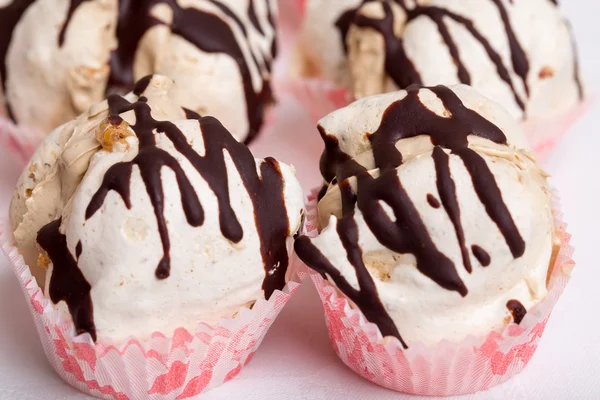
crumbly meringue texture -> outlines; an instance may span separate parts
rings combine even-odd
[[[153,131],[152,136],[158,152],[175,161],[160,168],[159,181],[153,183],[143,176],[158,160],[150,160],[149,164],[133,163],[129,180],[129,204],[114,185],[106,194],[101,206],[92,214],[88,209],[103,187],[109,168],[135,160],[150,138],[138,134],[147,120],[141,120],[143,107],[109,117],[109,102],[103,101],[77,119],[62,126],[49,135],[33,157],[19,181],[10,212],[18,247],[40,282],[45,271],[36,265],[39,254],[46,255],[36,244],[36,236],[42,227],[61,217],[60,234],[65,236],[69,255],[77,260],[77,267],[91,287],[89,294],[93,308],[93,320],[98,339],[123,340],[130,336],[144,338],[156,331],[168,334],[178,327],[194,328],[198,322],[214,323],[223,317],[230,317],[265,295],[262,285],[266,274],[256,209],[233,153],[222,150],[229,195],[224,204],[229,203],[243,231],[243,238],[235,243],[223,235],[219,200],[211,185],[186,156],[166,132]],[[207,153],[207,135],[198,119],[187,119],[183,109],[172,100],[173,82],[161,76],[153,76],[143,93],[124,95],[123,102],[149,106],[152,121],[171,121],[166,126],[185,140],[196,155],[203,156]],[[253,165],[259,173],[278,171],[282,184],[279,193],[288,229],[288,248],[294,234],[299,230],[303,212],[303,195],[293,167],[270,160],[254,159]],[[191,224],[186,202],[182,180],[187,178],[204,212],[203,224]],[[159,207],[168,230],[170,274],[166,279],[157,279],[157,265],[165,255],[164,238],[159,232]],[[46,293],[52,294],[53,276],[57,266],[50,263],[46,276]],[[152,191],[162,191],[162,204],[158,206],[152,200]],[[265,162],[274,169],[265,169]],[[176,176],[177,165],[182,168]]]
[[[315,247],[308,251],[307,239],[296,248],[300,256],[309,266],[327,274],[332,282],[386,334],[394,336],[385,319],[392,321],[405,345],[421,341],[431,346],[443,340],[458,341],[470,335],[483,336],[523,317],[514,308],[515,303],[528,310],[546,297],[546,280],[553,249],[554,230],[547,176],[528,149],[523,134],[513,119],[500,107],[465,85],[448,88],[416,89],[364,98],[320,120],[320,129],[327,143],[337,143],[338,158],[362,171],[345,177],[338,174],[318,203],[320,234],[309,242]],[[426,130],[415,136],[398,140],[395,146],[403,161],[396,167],[383,166],[381,153],[376,144],[384,126],[396,127],[399,132],[406,118],[416,118],[415,113],[428,113],[430,119],[440,115],[440,123],[458,119],[470,123],[480,136],[464,132],[447,133],[467,138],[468,144],[449,142],[451,149],[433,142],[445,139],[436,132]],[[414,113],[393,114],[393,108],[412,100]],[[504,133],[505,143],[496,143],[485,136],[486,130]],[[489,198],[481,191],[491,193],[496,187],[501,195]],[[502,222],[492,218],[500,213],[510,216]],[[506,233],[511,219],[517,233]],[[411,249],[405,252],[392,250],[395,246]],[[476,113],[466,118],[464,107]],[[459,211],[457,219],[453,199]],[[520,235],[523,247],[518,251]],[[452,264],[441,263],[446,257]],[[486,128],[475,128],[485,123]],[[370,280],[375,288],[369,289]]]

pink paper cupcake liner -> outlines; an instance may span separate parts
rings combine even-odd
[[[458,343],[444,341],[431,348],[421,343],[412,344],[406,351],[396,338],[383,338],[377,326],[367,321],[360,310],[351,305],[345,296],[323,278],[306,267],[296,267],[302,277],[309,276],[316,287],[323,306],[331,343],[339,358],[351,369],[359,375],[378,385],[400,392],[428,396],[446,396],[466,394],[485,390],[506,381],[524,369],[535,352],[553,308],[568,282],[575,264],[572,259],[573,249],[569,244],[571,236],[567,232],[559,210],[558,197],[553,195],[553,212],[557,234],[561,245],[553,265],[546,299],[528,312],[520,325],[512,323],[501,333],[493,332],[483,338],[469,337]],[[306,233],[313,238],[317,233],[316,193],[312,192],[312,200],[307,207],[308,227],[313,228]]]
[[[22,163],[23,165],[28,162],[31,156],[41,141],[42,137],[38,132],[16,125],[11,121],[1,116],[0,117],[0,144],[17,159],[17,161]]]
[[[48,361],[62,379],[77,389],[99,398],[124,400],[129,399],[188,399],[234,378],[251,359],[275,319],[299,286],[298,282],[290,281],[282,291],[275,291],[269,301],[259,299],[252,309],[243,309],[233,318],[222,319],[215,327],[200,322],[194,332],[180,327],[170,336],[156,332],[147,340],[130,339],[120,344],[100,342],[94,344],[88,334],[76,336],[73,321],[57,310],[44,295],[15,247],[8,224],[4,223],[0,227],[0,244],[11,265],[26,298]]]
[[[341,88],[330,82],[318,79],[299,79],[292,82],[288,82],[282,87],[290,93],[302,104],[313,124],[316,125],[320,119],[332,112],[348,105],[354,100],[348,89]],[[569,129],[589,108],[592,101],[587,100],[568,112],[557,116],[523,122],[522,126],[529,140],[530,145],[540,161],[547,158],[553,148]]]

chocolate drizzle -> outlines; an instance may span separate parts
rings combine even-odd
[[[431,207],[437,209],[441,207],[441,205],[439,201],[431,194],[428,194],[427,196],[427,200]]]
[[[577,43],[575,39],[575,33],[571,23],[565,20],[566,25],[569,30],[571,37],[571,42],[573,54],[574,62],[574,80],[577,88],[580,101],[583,101],[585,96],[583,86],[581,79],[579,62],[578,51]]]
[[[248,10],[248,14],[249,18],[253,25],[257,30],[259,32],[264,36],[264,32],[260,23],[257,16],[254,4],[254,0],[249,0]]]
[[[472,245],[472,250],[473,254],[483,267],[485,267],[489,266],[491,262],[491,258],[487,252],[479,246],[477,245]]]
[[[14,30],[25,12],[35,0],[14,0],[4,7],[0,9],[0,75],[2,88],[5,98],[7,111],[11,119],[15,119],[10,106],[6,98],[7,67],[6,62],[9,48]]]
[[[469,254],[465,242],[465,236],[461,221],[461,215],[456,192],[456,187],[450,171],[450,162],[448,154],[440,147],[436,146],[433,151],[432,156],[435,166],[437,178],[437,187],[443,206],[453,225],[461,251],[463,261],[466,271],[472,273],[472,267]]]
[[[525,307],[517,300],[512,299],[514,300],[509,300],[506,305],[506,306],[513,316],[514,321],[516,324],[520,324],[527,313],[527,311]]]
[[[500,18],[504,26],[511,53],[511,66],[516,75],[520,77],[525,93],[525,98],[521,97],[517,91],[508,67],[491,44],[476,27],[473,21],[444,8],[433,6],[417,6],[411,9],[406,6],[403,1],[395,1],[404,11],[407,18],[406,24],[420,17],[426,17],[436,24],[438,30],[457,68],[457,77],[463,84],[471,84],[471,78],[468,70],[461,59],[460,53],[444,19],[450,19],[463,26],[481,45],[485,50],[489,58],[495,65],[498,75],[512,90],[516,104],[525,112],[525,100],[529,95],[530,91],[527,79],[530,71],[529,60],[513,29],[509,14],[502,0],[490,0],[498,9]],[[385,66],[386,72],[399,88],[404,89],[413,84],[423,84],[419,73],[405,52],[403,39],[396,36],[394,32],[394,15],[390,2],[381,2],[385,14],[383,19],[370,18],[358,12],[362,6],[355,9],[346,11],[336,22],[341,35],[344,48],[347,52],[346,38],[352,23],[360,27],[373,29],[381,33],[385,41],[385,51],[386,55]],[[575,80],[577,85],[581,88],[578,72],[576,72]],[[577,54],[573,54],[577,64]],[[364,0],[362,4],[366,3],[370,0]],[[580,88],[580,97],[582,92]]]
[[[522,256],[525,250],[525,244],[504,201],[493,174],[482,157],[468,147],[468,136],[473,135],[501,144],[506,144],[506,137],[499,128],[474,111],[466,107],[451,89],[441,86],[429,88],[441,101],[451,116],[441,117],[423,105],[418,97],[420,88],[413,86],[408,89],[407,96],[393,103],[384,111],[380,125],[375,132],[367,134],[371,143],[376,167],[381,172],[376,179],[341,149],[336,138],[327,134],[323,127],[319,128],[326,147],[321,164],[322,170],[331,175],[325,177],[329,182],[336,177],[342,195],[343,215],[337,224],[337,233],[359,280],[360,292],[350,289],[340,273],[307,238],[299,238],[295,247],[299,256],[308,266],[321,273],[326,273],[361,309],[369,320],[379,325],[383,335],[389,334],[401,338],[388,328],[389,314],[379,305],[378,294],[363,263],[354,213],[354,200],[350,201],[348,177],[356,177],[357,183],[353,197],[370,231],[383,246],[396,253],[414,255],[417,262],[417,269],[442,287],[466,297],[468,292],[453,262],[437,248],[413,202],[404,188],[396,170],[403,162],[403,156],[396,146],[397,141],[427,134],[434,146],[432,154],[437,177],[437,187],[441,203],[430,194],[428,200],[432,206],[443,206],[453,225],[462,256],[463,264],[468,274],[473,270],[462,224],[456,186],[451,174],[449,153],[461,159],[470,175],[476,192],[491,219],[495,222],[515,258]],[[475,257],[485,265],[485,255],[474,246]],[[385,203],[394,212],[394,220],[388,216],[381,203]]]
[[[64,42],[67,28],[69,25],[75,11],[81,4],[91,0],[69,0],[69,7],[67,13],[67,15],[59,33],[58,40],[59,46],[63,46]]]
[[[53,268],[49,288],[49,295],[52,302],[56,304],[61,301],[65,301],[68,307],[78,334],[88,332],[94,341],[96,340],[96,331],[93,319],[93,307],[90,294],[91,287],[85,278],[68,248],[66,236],[60,232],[61,218],[43,227],[38,233],[37,241],[43,250],[47,253],[53,264]]]
[[[175,148],[204,179],[217,198],[219,211],[219,222],[222,235],[233,243],[238,243],[244,238],[244,231],[232,207],[225,153],[229,155],[237,170],[252,202],[256,229],[260,240],[260,249],[265,271],[265,277],[262,287],[268,300],[274,291],[283,289],[289,260],[286,243],[290,230],[284,196],[284,182],[278,161],[268,157],[259,166],[248,148],[237,141],[214,117],[203,117],[198,120],[206,153],[202,156],[189,144],[185,135],[171,121],[154,121],[146,98],[142,97],[136,102],[132,103],[117,95],[110,95],[108,99],[110,124],[118,125],[123,121],[119,114],[133,110],[136,122],[131,128],[139,140],[139,152],[132,161],[116,163],[108,169],[99,188],[92,197],[85,213],[86,220],[92,218],[103,206],[109,192],[113,191],[118,194],[127,208],[131,208],[131,180],[134,166],[138,168],[153,208],[163,249],[163,255],[155,271],[156,278],[161,280],[169,277],[171,269],[169,228],[164,215],[165,196],[161,175],[163,167],[169,168],[175,175],[181,198],[182,209],[190,226],[199,227],[204,223],[205,215],[197,193],[177,159],[168,152],[157,146],[155,134],[162,133],[170,140]],[[87,318],[78,323],[82,330],[92,333],[91,311],[83,313],[80,309],[91,310],[90,296],[64,294],[70,287],[64,283],[73,278],[83,288],[76,293],[89,293],[90,288],[66,246],[66,238],[58,233],[59,219],[43,228],[39,236],[40,244],[48,253],[59,275],[52,274],[51,292],[59,293],[52,298],[54,302],[66,300],[75,320],[78,312]],[[136,87],[136,93],[148,85],[149,80],[143,80]],[[78,258],[81,251],[80,242],[76,250]]]
[[[83,249],[82,248],[82,243],[83,242],[79,241],[76,247],[76,257],[77,261],[78,261]]]
[[[113,165],[106,173],[102,184],[91,200],[86,213],[86,219],[91,218],[102,206],[109,191],[115,191],[120,195],[127,207],[131,207],[129,187],[133,165],[138,167],[154,209],[163,246],[164,255],[157,268],[156,275],[158,279],[166,279],[170,273],[170,243],[167,225],[164,216],[164,195],[160,173],[164,165],[174,171],[181,194],[182,206],[188,222],[192,226],[201,226],[204,221],[204,210],[193,187],[177,160],[166,151],[156,146],[154,131],[165,134],[177,149],[203,177],[216,195],[219,206],[219,218],[221,233],[229,240],[238,244],[243,238],[243,230],[231,206],[227,172],[223,150],[229,153],[252,199],[257,229],[261,240],[261,251],[266,271],[266,277],[263,286],[267,299],[275,289],[282,289],[285,284],[285,274],[288,262],[285,240],[290,232],[283,194],[283,179],[277,162],[268,157],[260,167],[261,171],[260,178],[257,172],[254,158],[246,146],[237,142],[216,119],[208,117],[199,120],[207,153],[202,157],[193,149],[179,129],[172,122],[154,120],[150,114],[150,108],[142,96],[137,103],[130,103],[120,96],[112,95],[109,99],[110,116],[115,116],[133,109],[136,116],[136,123],[132,128],[139,140],[139,153],[132,161]]]
[[[512,26],[507,10],[501,0],[491,0],[497,7],[504,25],[511,52],[511,58],[513,69],[515,72],[522,80],[526,94],[528,97],[530,92],[527,80],[530,67],[528,59],[526,54],[518,40]]]
[[[405,348],[408,348],[401,337],[395,324],[386,311],[377,293],[377,288],[362,259],[362,250],[358,244],[358,227],[353,217],[356,197],[347,181],[339,184],[342,197],[343,218],[337,223],[337,232],[347,253],[347,259],[356,270],[356,274],[360,290],[356,290],[306,236],[299,237],[295,242],[295,249],[304,262],[322,274],[327,274],[346,295],[357,304],[368,320],[378,325],[383,335],[397,337]]]
[[[265,108],[274,101],[268,77],[275,54],[261,54],[259,60],[250,45],[250,60],[262,82],[262,89],[255,91],[252,76],[251,67],[234,32],[233,26],[238,27],[245,39],[249,40],[248,28],[242,21],[224,2],[216,0],[207,0],[220,10],[232,23],[209,11],[203,11],[193,7],[184,8],[180,6],[177,0],[119,0],[119,9],[116,30],[118,46],[110,55],[110,75],[106,90],[107,94],[128,92],[132,87],[135,80],[133,66],[136,53],[142,38],[152,27],[166,24],[151,14],[152,9],[159,4],[167,4],[173,12],[173,21],[170,27],[173,34],[180,36],[204,52],[226,54],[237,63],[243,84],[249,128],[245,140],[248,144],[258,133],[263,123]],[[4,85],[6,79],[5,66],[6,53],[14,27],[20,19],[22,14],[33,0],[18,1],[0,10],[1,35],[0,46],[1,73]],[[64,45],[65,35],[72,17],[79,6],[88,0],[70,0],[66,18],[57,38],[59,46]],[[254,1],[251,0],[247,11],[250,24],[259,34],[264,36],[264,29],[256,15]],[[269,23],[275,28],[270,2],[266,2]],[[270,48],[273,53],[276,49],[276,41],[274,36]]]
[[[413,84],[422,84],[421,78],[413,63],[408,57],[404,49],[402,40],[397,38],[394,33],[394,16],[390,4],[386,3],[382,3],[386,16],[382,19],[374,19],[361,15],[357,15],[354,19],[354,23],[360,27],[368,27],[379,31],[383,36],[385,40],[386,51],[385,68],[388,74],[400,88],[406,88]]]

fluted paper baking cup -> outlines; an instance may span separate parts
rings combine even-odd
[[[292,94],[302,105],[315,127],[319,120],[334,111],[350,104],[353,100],[351,93],[346,89],[324,80],[314,79],[301,79],[285,83],[282,88]],[[525,132],[531,147],[540,161],[547,158],[555,146],[568,130],[589,108],[592,103],[589,99],[565,113],[551,117],[525,121],[521,125]]]
[[[593,98],[589,98],[572,109],[568,112],[552,117],[541,119],[535,119],[524,121],[522,126],[533,149],[538,159],[542,160],[547,158],[557,143],[567,132],[572,125],[587,112],[593,102]]]
[[[180,327],[170,336],[155,332],[148,340],[130,339],[123,343],[116,344],[103,342],[93,343],[89,334],[77,335],[72,320],[55,309],[50,300],[45,297],[14,245],[8,224],[4,223],[0,227],[0,242],[26,298],[48,361],[61,378],[74,387],[93,396],[106,399],[187,399],[220,385],[234,378],[251,359],[275,319],[299,286],[298,282],[290,281],[282,291],[275,291],[269,301],[262,299],[256,302],[252,309],[243,309],[233,318],[223,319],[214,327],[200,322],[194,332]]]
[[[374,383],[396,391],[418,395],[439,396],[461,395],[485,390],[508,380],[525,368],[536,350],[554,306],[567,284],[575,264],[572,259],[573,249],[569,244],[571,236],[567,232],[558,205],[558,197],[553,195],[553,212],[557,234],[561,244],[553,265],[546,299],[530,310],[519,325],[512,323],[501,333],[491,332],[485,338],[469,337],[458,343],[444,341],[431,348],[422,343],[415,343],[405,350],[397,338],[383,338],[378,327],[366,320],[361,311],[351,305],[345,296],[315,272],[301,272],[301,276],[307,273],[316,287],[324,308],[325,318],[333,348],[342,361],[357,374]],[[314,219],[309,223],[314,229],[307,234],[312,237],[316,236],[316,198],[306,208],[314,212],[306,214]]]

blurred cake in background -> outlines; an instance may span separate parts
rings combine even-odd
[[[298,69],[303,76],[319,76],[350,89],[355,99],[406,88],[413,84],[430,85],[468,84],[506,108],[512,116],[518,119],[532,119],[565,113],[577,105],[584,97],[584,89],[580,78],[577,54],[568,22],[563,17],[555,0],[424,0],[415,5],[413,1],[395,0],[348,1],[344,10],[321,7],[322,1],[308,0],[306,18],[299,42]]]
[[[211,115],[226,122],[227,127],[238,140],[248,142],[258,134],[267,108],[273,101],[270,84],[272,63],[276,54],[275,22],[277,17],[277,0],[127,0],[10,0],[0,7],[0,47],[1,109],[17,123],[35,129],[44,134],[85,111],[111,93],[125,94],[132,89],[135,81],[149,74],[159,73],[186,84],[177,85],[172,99],[185,107],[202,115]]]

